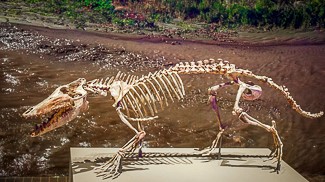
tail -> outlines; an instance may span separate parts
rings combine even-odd
[[[288,102],[293,109],[300,114],[305,117],[310,118],[317,118],[321,117],[324,113],[323,111],[316,113],[311,113],[303,110],[296,102],[290,94],[285,86],[280,86],[273,82],[271,78],[264,76],[255,75],[251,71],[242,69],[237,69],[234,64],[228,64],[230,63],[219,58],[216,62],[213,58],[208,60],[193,62],[187,62],[183,63],[181,62],[169,68],[168,70],[176,72],[182,74],[200,74],[204,73],[213,74],[228,75],[245,76],[250,77],[256,79],[265,83],[269,86],[279,91],[285,96]]]
[[[303,110],[300,105],[297,104],[297,103],[290,94],[290,93],[286,87],[284,86],[280,86],[274,82],[273,82],[272,78],[270,78],[266,76],[261,76],[253,74],[251,71],[247,70],[240,69],[236,69],[236,72],[237,74],[253,78],[265,83],[272,88],[276,89],[276,90],[280,91],[281,94],[285,96],[288,102],[293,109],[297,112],[303,116],[308,118],[312,118],[312,119],[321,117],[324,113],[325,112],[321,111],[317,113],[311,113]]]

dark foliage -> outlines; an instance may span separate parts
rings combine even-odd
[[[36,11],[44,11],[63,15],[81,22],[88,21],[94,21],[98,23],[105,22],[114,22],[123,25],[141,25],[143,21],[151,25],[158,21],[165,22],[169,22],[175,18],[181,18],[187,20],[191,20],[202,21],[208,23],[216,23],[222,26],[229,27],[235,27],[245,25],[260,27],[305,28],[314,27],[325,28],[325,0],[308,0],[304,1],[292,0],[164,0],[160,1],[132,0],[126,0],[114,1],[114,4],[120,5],[126,7],[132,7],[122,12],[139,14],[139,19],[122,15],[120,11],[116,11],[114,6],[112,0],[55,0],[26,0],[25,2],[35,5]]]

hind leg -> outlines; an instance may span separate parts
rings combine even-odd
[[[245,112],[241,112],[239,115],[239,119],[244,122],[251,125],[260,127],[271,133],[273,137],[274,140],[275,150],[270,154],[274,157],[272,158],[277,158],[277,165],[275,169],[278,173],[279,169],[280,171],[282,158],[283,150],[283,144],[277,131],[275,125],[275,121],[272,121],[272,126],[267,125],[262,123],[249,115]]]
[[[261,122],[244,112],[242,108],[239,107],[239,102],[240,98],[247,87],[248,86],[244,83],[239,81],[239,87],[233,111],[233,114],[237,115],[241,121],[248,124],[260,127],[264,129],[272,134],[274,140],[275,150],[270,154],[277,158],[277,165],[275,170],[278,172],[280,170],[281,166],[282,157],[283,151],[283,144],[277,131],[275,121],[272,121],[272,126],[267,125]]]

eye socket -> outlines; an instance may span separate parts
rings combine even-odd
[[[64,87],[60,88],[60,91],[65,94],[69,93],[68,92],[68,88],[67,87]]]
[[[247,94],[251,95],[252,94],[252,90],[248,89],[246,89],[244,93]]]

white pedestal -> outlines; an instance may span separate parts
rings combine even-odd
[[[85,182],[108,181],[121,182],[136,181],[147,182],[145,181],[165,182],[178,181],[176,182],[205,181],[237,181],[242,181],[284,182],[293,181],[297,182],[308,181],[282,160],[281,170],[278,175],[274,170],[275,164],[274,161],[265,161],[271,150],[263,148],[222,148],[221,153],[221,160],[217,160],[216,157],[210,156],[203,157],[199,155],[195,154],[195,150],[191,148],[143,148],[143,157],[138,159],[136,153],[131,157],[124,159],[122,173],[117,179],[109,179],[103,180],[95,174],[93,168],[106,161],[118,151],[118,148],[71,148],[70,179],[75,182]]]

